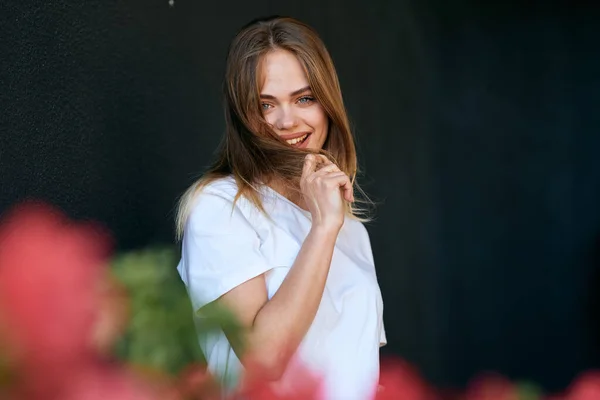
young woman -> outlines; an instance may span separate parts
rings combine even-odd
[[[244,359],[253,359],[281,389],[285,386],[297,361],[322,376],[326,399],[368,399],[376,392],[379,369],[379,347],[386,343],[382,317],[383,306],[368,235],[355,206],[354,194],[357,165],[355,148],[334,65],[322,41],[310,27],[292,18],[273,17],[252,22],[241,30],[232,42],[226,63],[225,94],[226,133],[217,160],[207,173],[184,194],[180,202],[177,226],[182,243],[182,257],[178,269],[186,285],[195,311],[215,300],[228,307],[248,330],[243,352],[224,332],[203,339],[201,345],[207,357],[210,370],[221,376],[239,376]]]

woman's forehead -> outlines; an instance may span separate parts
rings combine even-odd
[[[260,65],[261,87],[261,93],[263,93],[277,97],[282,96],[287,96],[295,92],[308,86],[308,81],[301,63],[295,55],[285,50],[277,50],[266,54]]]

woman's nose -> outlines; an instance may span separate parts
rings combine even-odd
[[[276,124],[277,129],[284,130],[294,128],[297,124],[297,118],[294,114],[292,110],[282,107],[279,114],[277,119]]]

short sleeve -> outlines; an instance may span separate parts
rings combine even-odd
[[[371,244],[369,234],[364,224],[360,223],[361,229],[363,233],[363,236],[365,256],[370,263],[373,267],[373,272],[375,281],[378,281]],[[381,297],[381,309],[379,315],[379,330],[380,332],[379,337],[380,347],[384,347],[387,343],[387,339],[385,329],[385,325],[383,319],[383,300]]]
[[[217,299],[239,285],[269,270],[274,267],[268,264],[260,251],[260,239],[255,228],[239,207],[239,201],[233,207],[233,199],[213,193],[202,193],[198,198],[184,230],[181,262],[178,269],[186,286],[195,311]]]

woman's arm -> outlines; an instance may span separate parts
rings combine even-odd
[[[244,354],[240,354],[242,349],[233,349],[243,362],[248,359],[259,365],[268,379],[277,380],[285,369],[286,365],[311,325],[319,306],[327,277],[337,234],[335,230],[313,227],[307,236],[291,269],[272,299],[268,300],[264,274],[242,284],[222,296],[221,302],[235,314],[241,324],[246,328],[248,333],[245,341]]]
[[[222,296],[220,301],[234,313],[248,332],[244,349],[233,349],[241,360],[249,360],[260,365],[268,379],[277,380],[285,370],[287,364],[311,325],[320,304],[329,270],[336,240],[344,219],[344,209],[343,198],[353,202],[352,187],[348,177],[324,157],[324,166],[316,171],[316,158],[308,155],[301,181],[301,186],[306,204],[312,216],[312,226],[289,272],[272,299],[268,300],[264,274],[243,283]]]

